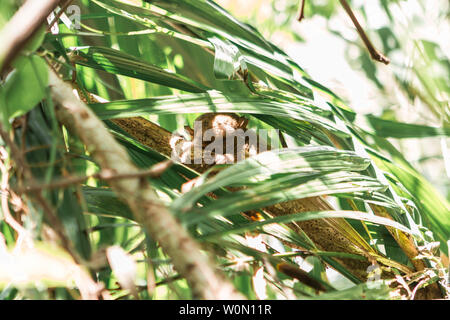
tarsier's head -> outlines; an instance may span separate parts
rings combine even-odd
[[[233,163],[247,157],[250,149],[257,153],[257,138],[253,131],[247,130],[248,120],[233,113],[207,113],[198,117],[194,123],[194,128],[185,127],[186,132],[190,135],[190,139],[183,138],[179,136],[172,137],[171,145],[177,156],[184,161],[194,161],[194,163],[216,164]],[[195,151],[197,147],[200,149],[199,153]],[[250,139],[253,143],[250,147],[249,143]]]
[[[240,129],[245,130],[248,123],[248,119],[241,117],[236,114],[232,113],[207,113],[198,117],[196,120],[202,123],[202,132],[212,129],[215,136],[222,136],[224,137],[228,134],[232,133],[236,130]]]

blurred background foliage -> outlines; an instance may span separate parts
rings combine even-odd
[[[241,20],[257,27],[264,36],[282,49],[303,66],[313,79],[325,84],[358,113],[378,115],[383,119],[441,127],[450,127],[450,107],[449,103],[450,81],[450,42],[448,38],[450,31],[450,2],[445,0],[430,1],[422,0],[353,0],[349,2],[360,23],[377,49],[390,59],[391,63],[387,66],[372,60],[349,17],[338,2],[333,0],[305,0],[305,17],[301,22],[297,21],[300,4],[299,0],[251,0],[247,1],[229,0],[216,1]],[[450,198],[450,141],[444,137],[427,138],[389,139],[414,166],[446,196]]]

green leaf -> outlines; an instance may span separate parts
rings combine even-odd
[[[234,214],[264,207],[291,200],[328,194],[336,194],[358,192],[368,192],[380,190],[384,190],[386,186],[372,178],[354,173],[337,172],[333,173],[297,174],[292,174],[262,182],[257,186],[234,192],[226,197],[222,197],[210,204],[201,208],[192,209],[191,213],[182,215],[182,219],[190,224],[204,220],[214,216],[221,216]],[[190,197],[198,197],[194,188],[188,196],[180,197],[174,204],[173,209],[179,212],[183,212],[189,208],[192,201]]]
[[[365,212],[337,210],[335,211],[304,212],[282,216],[258,222],[254,222],[243,225],[235,226],[221,232],[206,234],[199,237],[200,240],[207,240],[211,238],[220,238],[226,235],[248,232],[261,229],[263,226],[273,224],[284,224],[292,222],[299,222],[317,219],[338,218],[344,218],[370,222],[385,226],[389,226],[412,235],[412,231],[399,223],[386,218],[379,217]]]
[[[47,26],[45,25],[42,26],[42,27],[38,29],[33,37],[29,41],[26,45],[24,49],[27,51],[32,52],[34,52],[40,47],[44,40],[45,39]]]
[[[134,221],[133,215],[131,211],[127,205],[122,201],[118,199],[115,193],[109,188],[99,188],[84,186],[82,190],[83,195],[86,201],[88,213],[116,217],[121,217],[129,219]]]
[[[68,237],[72,242],[79,253],[86,259],[90,258],[91,249],[88,235],[84,231],[86,228],[85,217],[82,213],[81,207],[75,194],[73,188],[63,190],[62,200],[57,209],[58,216],[62,223],[65,231]]]
[[[366,169],[369,164],[369,160],[360,157],[352,152],[339,150],[328,147],[319,147],[311,146],[309,147],[303,147],[277,150],[264,152],[233,165],[220,172],[203,184],[197,183],[195,188],[178,199],[173,204],[173,208],[180,206],[185,208],[193,204],[202,196],[217,189],[228,186],[253,186],[260,187],[265,182],[270,183],[270,181],[286,175],[298,176],[305,179],[309,174],[312,178],[332,172],[345,170],[352,171],[360,171]],[[208,172],[203,175],[203,180],[208,174]]]
[[[371,135],[375,142],[375,146],[384,150],[390,154],[392,160],[379,156],[375,152],[373,159],[377,166],[383,170],[392,174],[395,179],[392,183],[398,188],[400,187],[407,198],[414,203],[419,212],[414,219],[416,224],[429,228],[441,244],[441,249],[445,252],[447,249],[447,242],[450,237],[450,204],[439,192],[436,188],[427,181],[417,170],[412,167],[404,157],[387,139]]]
[[[356,286],[350,288],[337,291],[323,293],[312,299],[325,300],[387,300],[391,298],[390,292],[393,291],[386,282],[381,280],[371,283],[363,283]]]
[[[212,36],[207,39],[213,44],[215,49],[214,72],[216,78],[221,79],[230,79],[234,77],[237,72],[242,72],[247,71],[247,67],[242,55],[237,47],[229,41],[225,39],[222,39],[216,36]]]
[[[196,113],[219,112],[236,112],[263,115],[269,115],[277,117],[284,117],[292,126],[304,128],[307,133],[314,136],[317,134],[317,126],[325,129],[339,136],[347,137],[349,133],[337,127],[335,123],[320,114],[316,114],[317,106],[309,100],[295,104],[286,102],[282,103],[272,99],[256,96],[243,96],[224,95],[216,91],[209,91],[208,93],[198,94],[192,94],[173,96],[166,96],[144,99],[113,101],[115,102],[92,104],[90,105],[94,112],[102,119],[120,118],[153,114],[181,114]]]
[[[366,116],[366,118],[374,130],[376,135],[381,137],[402,138],[417,138],[439,136],[450,136],[450,127],[433,127],[422,125],[412,124],[395,121],[381,119],[373,116]]]
[[[131,77],[190,92],[205,92],[208,88],[188,78],[172,72],[168,71],[139,59],[131,55],[112,49],[104,47],[83,47],[81,48],[74,48],[72,51],[75,55],[73,59],[77,64],[105,71],[114,74],[119,74]]]
[[[0,87],[0,96],[3,106],[1,111],[4,120],[8,120],[22,115],[34,108],[46,95],[46,90],[48,78],[48,68],[46,62],[40,57],[34,55],[27,57],[22,57],[15,62],[15,69],[8,75],[4,85]]]
[[[433,234],[441,242],[441,249],[445,252],[447,249],[447,242],[450,237],[450,205],[446,199],[439,194],[429,182],[413,169],[385,161],[381,163],[377,161],[381,167],[385,166],[389,171],[393,173],[405,188],[409,191],[412,196],[414,201],[420,209],[420,216],[423,221],[424,225],[432,230]],[[434,190],[434,192],[430,192],[430,190]]]
[[[246,63],[255,67],[261,71],[268,82],[277,82],[286,84],[293,90],[312,99],[312,92],[306,83],[294,78],[294,72],[302,69],[297,66],[292,68],[295,63],[280,50],[275,50],[273,45],[268,43],[252,28],[238,21],[227,12],[212,1],[177,1],[169,3],[165,1],[153,2],[145,8],[135,6],[112,0],[106,0],[102,1],[94,0],[95,3],[114,13],[141,24],[156,31],[163,25],[169,27],[160,32],[188,41],[206,48],[212,48],[207,40],[207,35],[213,34],[232,43],[238,47],[242,54]],[[176,23],[187,26],[187,32],[180,34],[177,29],[170,26]],[[190,36],[196,34],[197,37]]]
[[[360,119],[365,124],[363,129],[379,137],[388,138],[388,137],[401,139],[404,138],[417,138],[441,136],[450,136],[450,128],[446,127],[433,127],[424,125],[405,123],[397,121],[383,119],[372,115],[361,115],[349,110],[339,108],[340,112],[342,112],[347,120],[353,123]]]

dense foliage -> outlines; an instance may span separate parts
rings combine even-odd
[[[193,297],[187,280],[174,269],[172,259],[143,227],[121,197],[110,188],[91,152],[71,130],[57,120],[48,82],[48,64],[65,79],[126,150],[135,165],[145,170],[169,158],[163,146],[141,139],[117,120],[142,118],[151,122],[163,133],[194,126],[194,120],[203,113],[234,113],[249,120],[247,127],[257,132],[262,129],[280,131],[270,142],[273,149],[234,164],[222,164],[203,170],[178,163],[166,168],[162,174],[146,179],[177,220],[214,260],[216,265],[247,299],[407,299],[415,296],[445,298],[448,293],[448,240],[450,236],[450,204],[387,138],[447,137],[450,133],[448,118],[448,83],[428,72],[427,65],[414,64],[421,81],[413,85],[428,87],[424,99],[432,112],[447,115],[440,127],[406,123],[400,119],[358,114],[327,86],[316,81],[295,61],[266,39],[253,26],[241,22],[210,0],[165,0],[143,1],[92,0],[72,2],[81,10],[81,21],[66,11],[51,30],[41,28],[2,80],[0,98],[3,142],[1,152],[3,218],[0,222],[0,299],[76,299],[83,295],[79,278],[90,278],[104,286],[103,298],[124,299],[189,299]],[[2,1],[0,23],[5,24],[17,9],[14,1]],[[438,54],[434,44],[422,41],[426,55]],[[391,29],[382,29],[379,38],[395,37]],[[396,50],[402,51],[401,42],[387,41],[387,46],[395,42]],[[366,68],[367,76],[376,80],[376,75]],[[71,250],[82,259],[75,264]],[[196,183],[181,191],[192,178]],[[414,90],[410,84],[400,83],[408,90]]]

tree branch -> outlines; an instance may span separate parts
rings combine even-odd
[[[23,6],[18,10],[12,18],[0,32],[1,45],[0,48],[0,76],[9,67],[12,62],[45,21],[49,14],[54,10],[61,0],[27,0]]]
[[[102,171],[91,175],[85,176],[74,176],[52,182],[48,184],[41,184],[39,183],[31,185],[28,185],[22,188],[15,189],[18,193],[22,193],[33,192],[41,190],[52,189],[64,188],[73,185],[81,183],[91,178],[101,179],[102,180],[109,181],[119,179],[132,179],[144,177],[157,178],[174,163],[170,160],[167,160],[156,164],[149,169],[130,174],[113,174],[107,171]]]
[[[352,10],[348,4],[346,0],[340,0],[340,2],[344,9],[351,19],[356,28],[359,35],[363,41],[371,56],[373,60],[384,63],[386,65],[390,63],[390,60],[381,53],[375,48],[366,34],[364,30],[359,23]]]
[[[153,238],[158,241],[163,249],[172,259],[174,266],[178,271],[188,282],[195,298],[206,299],[239,299],[243,298],[215,267],[212,261],[201,250],[200,246],[192,239],[184,228],[178,223],[173,215],[158,198],[154,190],[143,179],[136,178],[132,179],[115,179],[110,181],[111,186],[119,196],[127,202],[136,218],[146,229]],[[84,103],[77,99],[69,85],[65,83],[49,68],[49,83],[53,100],[57,106],[56,113],[59,120],[68,128],[76,133],[103,170],[107,170],[116,174],[134,174],[140,172],[132,163],[125,149],[117,143],[104,125]]]
[[[61,7],[61,9],[55,16],[53,20],[49,22],[47,27],[47,31],[50,31],[54,24],[57,23],[57,22],[64,13],[69,6],[73,1],[74,0],[67,0],[65,4]]]
[[[303,20],[304,16],[304,9],[306,0],[301,0],[301,4],[299,14],[297,19],[299,22]]]

